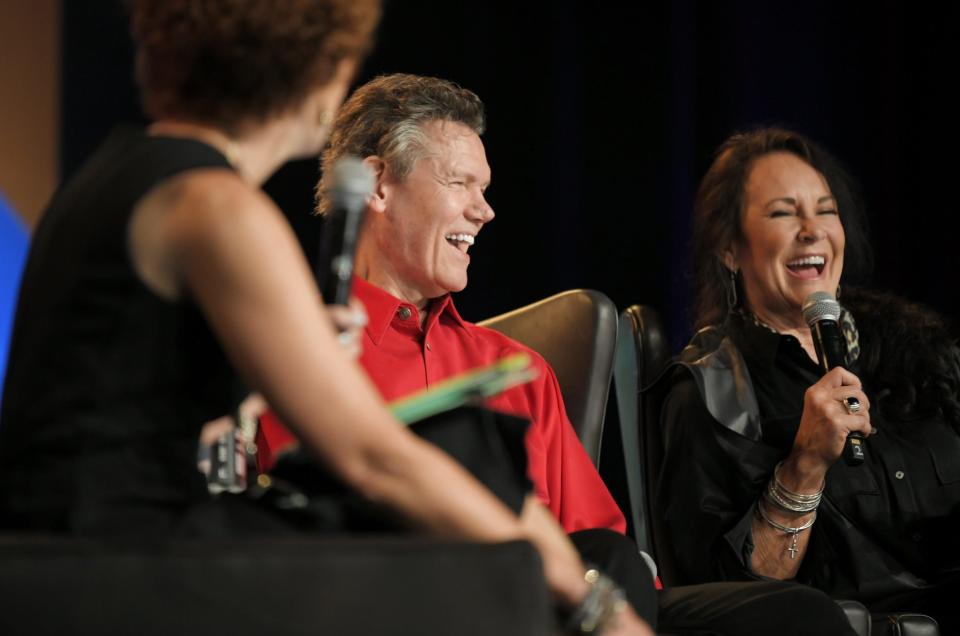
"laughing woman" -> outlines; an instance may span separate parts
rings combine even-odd
[[[658,486],[658,499],[674,540],[677,564],[687,582],[753,579],[796,579],[839,597],[859,599],[873,610],[924,611],[951,625],[956,619],[948,590],[956,590],[960,553],[954,539],[960,531],[960,356],[941,321],[929,311],[889,296],[843,289],[850,354],[844,367],[822,374],[801,304],[815,290],[839,296],[844,272],[864,268],[869,259],[863,220],[847,177],[827,153],[799,134],[774,128],[733,136],[721,148],[700,187],[693,224],[699,331],[659,388],[666,391],[661,414],[667,451]],[[866,464],[852,467],[839,460],[849,432],[866,434]],[[861,408],[850,408],[848,398],[856,398]]]

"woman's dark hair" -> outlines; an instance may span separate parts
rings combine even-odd
[[[137,75],[145,112],[152,118],[176,117],[218,126],[229,133],[237,133],[244,125],[261,122],[297,107],[317,87],[331,80],[341,59],[362,58],[371,46],[372,36],[380,15],[380,0],[136,0],[132,6],[132,33],[137,45]]]
[[[875,292],[849,287],[844,289],[843,303],[855,318],[860,336],[861,353],[858,363],[860,377],[873,400],[872,408],[878,410],[886,419],[901,422],[931,417],[941,417],[960,431],[960,352],[943,319],[933,311],[921,305],[908,302],[892,294]]]
[[[745,203],[744,193],[748,177],[755,161],[768,154],[776,152],[789,152],[804,160],[825,177],[835,199],[846,238],[842,281],[863,279],[868,275],[872,265],[872,259],[863,207],[855,184],[836,159],[820,146],[796,132],[778,128],[761,128],[733,135],[720,146],[713,162],[700,184],[695,201],[693,224],[693,258],[695,293],[695,322],[697,328],[721,322],[731,309],[729,305],[731,278],[729,270],[722,264],[721,253],[742,238],[742,215]]]

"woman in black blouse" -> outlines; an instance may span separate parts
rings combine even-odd
[[[818,587],[834,596],[859,599],[875,610],[925,610],[949,622],[948,589],[955,582],[960,553],[952,537],[960,530],[960,355],[938,318],[920,308],[888,296],[843,290],[850,344],[846,365],[823,375],[801,307],[808,295],[819,290],[838,296],[844,272],[865,269],[870,259],[863,223],[849,180],[826,152],[796,133],[771,128],[734,136],[723,145],[700,187],[693,224],[700,330],[670,373],[662,413],[666,453],[656,497],[672,534],[678,568],[687,582],[760,578],[795,579]],[[839,460],[849,432],[866,434],[866,464],[852,467]]]

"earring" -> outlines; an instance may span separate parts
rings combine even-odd
[[[727,290],[726,297],[728,308],[728,312],[733,312],[737,306],[738,302],[736,276],[737,272],[733,270],[728,270],[730,280],[730,284]]]
[[[324,108],[320,110],[317,120],[318,124],[323,127],[326,127],[332,124],[334,120],[334,111],[329,110]]]

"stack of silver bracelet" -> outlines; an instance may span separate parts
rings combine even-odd
[[[816,512],[822,497],[824,486],[822,485],[818,492],[811,494],[796,493],[786,488],[779,480],[779,474],[782,463],[778,463],[763,495],[763,502],[758,502],[757,513],[762,520],[774,528],[792,536],[791,546],[787,549],[791,558],[795,560],[798,550],[798,537],[799,533],[811,527],[816,519]],[[775,507],[785,512],[795,514],[807,514],[813,512],[813,516],[805,523],[797,527],[789,527],[772,520],[764,509],[764,502]]]
[[[590,586],[590,590],[584,599],[575,610],[567,623],[567,627],[573,634],[582,635],[598,636],[616,619],[617,615],[625,609],[628,603],[623,589],[616,585],[611,579],[594,568],[590,568],[584,575],[584,579]]]

